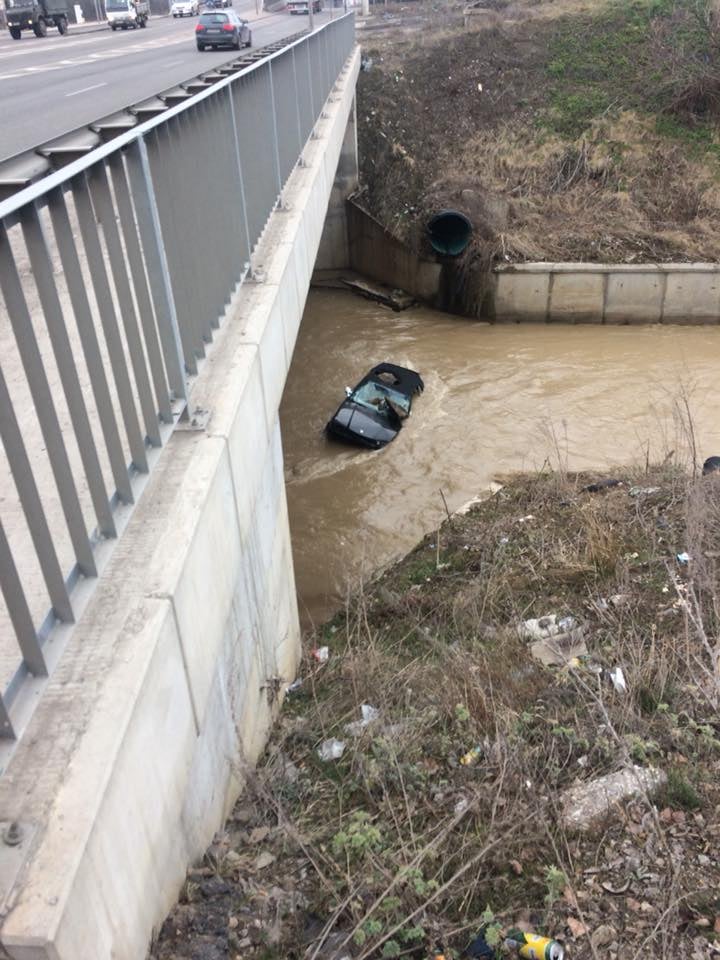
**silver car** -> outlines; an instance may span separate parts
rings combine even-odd
[[[199,0],[174,0],[171,7],[171,13],[174,18],[188,16],[195,16],[199,14]]]

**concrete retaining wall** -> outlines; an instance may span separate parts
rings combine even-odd
[[[193,388],[192,404],[210,413],[205,429],[173,434],[86,610],[0,783],[0,820],[19,820],[26,833],[20,849],[0,846],[0,894],[4,898],[0,942],[12,960],[143,960],[152,933],[175,902],[188,865],[203,853],[241,789],[245,769],[258,758],[279,701],[278,686],[293,678],[299,655],[299,631],[283,477],[278,408],[299,325],[355,89],[359,52],[304,153],[305,166],[296,170],[285,193],[288,209],[274,213],[253,262],[265,280],[244,285]]]
[[[625,324],[634,323],[678,323],[699,324],[720,322],[720,264],[614,265],[559,263],[527,263],[500,268],[495,272],[494,319],[499,322],[518,322],[522,321]]]
[[[424,260],[398,240],[374,218],[351,199],[346,202],[349,242],[350,267],[361,274],[393,288],[399,288],[426,302],[434,302],[437,296],[440,282],[441,264]]]

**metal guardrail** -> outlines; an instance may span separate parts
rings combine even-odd
[[[349,13],[144,123],[0,203],[0,290],[7,317],[0,316],[0,434],[6,457],[0,482],[9,489],[11,475],[17,496],[0,487],[0,582],[16,665],[9,673],[7,650],[0,652],[6,675],[0,677],[0,737],[13,738],[12,703],[25,678],[49,673],[43,645],[55,626],[74,622],[74,586],[96,576],[98,548],[118,535],[118,515],[127,515],[158,452],[186,407],[194,377],[231,298],[247,276],[252,253],[354,45],[354,16]],[[18,668],[16,643],[23,659]]]

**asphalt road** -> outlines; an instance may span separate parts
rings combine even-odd
[[[168,18],[152,18],[144,30],[80,32],[60,36],[53,30],[43,39],[24,32],[21,41],[13,41],[7,32],[0,33],[0,161],[160,92],[239,55],[234,50],[197,52],[194,33],[197,18]],[[307,18],[284,13],[255,15],[255,0],[234,0],[234,10],[251,22],[254,48],[307,28]],[[315,16],[316,26],[330,19],[330,11]]]

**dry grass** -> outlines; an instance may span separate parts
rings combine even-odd
[[[437,948],[456,958],[488,908],[501,928],[520,922],[575,942],[575,957],[709,957],[719,908],[720,869],[711,852],[720,833],[720,730],[718,726],[718,559],[720,555],[720,481],[692,479],[684,470],[667,465],[619,473],[624,484],[597,495],[582,491],[591,478],[555,470],[513,480],[467,515],[453,518],[395,567],[348,601],[346,609],[308,641],[301,689],[289,695],[263,764],[249,779],[249,789],[165,928],[152,957],[208,960],[217,956],[318,960],[404,956],[425,960]],[[566,831],[559,816],[559,797],[568,786],[617,769],[629,762],[659,765],[670,773],[670,784],[656,806],[651,797],[634,801],[582,837]],[[629,689],[624,697],[589,668],[548,669],[535,662],[515,629],[519,620],[553,612],[583,620],[593,664],[623,667]],[[315,753],[321,742],[334,736],[347,743],[342,759],[323,763]],[[362,703],[377,707],[380,718],[354,736],[344,726],[360,717]],[[588,935],[609,924],[613,946],[594,947]],[[318,643],[330,646],[330,660],[319,665],[309,652]],[[464,767],[458,758],[477,746],[477,762]],[[687,548],[694,560],[679,566],[674,555]],[[630,495],[632,486],[660,487],[655,493]]]
[[[366,34],[363,47],[374,63],[371,72],[362,74],[359,90],[359,128],[362,182],[360,201],[396,235],[418,249],[426,249],[425,225],[430,215],[445,206],[462,210],[475,225],[474,245],[459,266],[455,285],[462,289],[457,308],[474,315],[482,307],[486,273],[492,263],[525,260],[631,262],[720,261],[717,117],[711,111],[678,107],[680,93],[706,83],[703,64],[714,77],[714,58],[704,54],[703,33],[693,30],[691,0],[641,0],[593,4],[556,2],[476,9],[463,27],[457,6],[392,5],[388,29]],[[689,60],[687,85],[675,68],[683,54]]]

